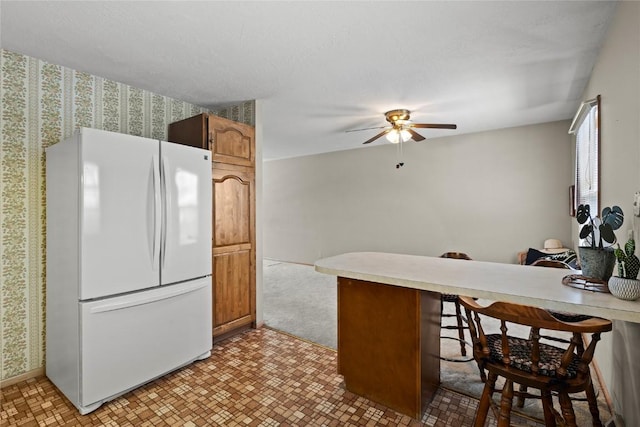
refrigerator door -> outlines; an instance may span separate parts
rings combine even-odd
[[[197,359],[206,357],[212,348],[211,311],[211,277],[140,292],[133,294],[89,302],[80,302],[81,329],[80,406],[87,407],[109,399]]]
[[[160,201],[159,144],[157,140],[92,129],[82,129],[80,141],[80,169],[81,177],[79,206],[80,212],[80,242],[81,248],[79,299],[84,300],[139,290],[159,285]]]
[[[163,210],[166,215],[163,223],[161,261],[161,284],[165,285],[212,274],[212,192],[211,151],[167,142],[161,142],[161,166],[164,196]]]

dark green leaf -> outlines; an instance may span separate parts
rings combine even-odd
[[[586,222],[586,221],[590,219],[590,206],[588,205],[582,205],[582,204],[578,206],[576,213],[576,218],[579,224],[582,224]]]
[[[602,222],[611,226],[612,230],[616,230],[620,228],[623,223],[624,215],[622,209],[618,206],[613,206],[612,208],[608,208],[603,209],[602,216]]]
[[[583,239],[590,235],[593,229],[591,224],[586,224],[580,231],[580,238]]]
[[[610,224],[606,223],[607,224],[601,224],[599,227],[600,235],[601,239],[609,243],[613,243],[616,241],[616,237],[614,232]]]

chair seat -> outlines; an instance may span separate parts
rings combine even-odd
[[[561,311],[555,311],[549,310],[549,313],[557,319],[566,322],[580,322],[592,318],[592,316]]]
[[[508,336],[510,355],[510,366],[528,373],[532,373],[532,362],[531,358],[533,342],[531,340]],[[561,359],[565,350],[548,344],[539,343],[540,357],[538,375],[553,377],[557,377],[557,369],[561,364]],[[487,340],[487,345],[490,351],[490,359],[495,362],[499,363],[503,363],[502,343],[500,334],[492,334],[486,336]],[[572,379],[577,377],[578,373],[578,364],[580,360],[578,356],[574,354],[573,359],[568,366],[566,378]]]
[[[442,300],[446,302],[450,302],[452,303],[457,301],[458,299],[458,295],[454,294],[442,294]]]

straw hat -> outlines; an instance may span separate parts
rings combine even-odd
[[[548,239],[544,241],[544,248],[539,251],[551,254],[555,254],[565,252],[571,249],[564,248],[562,242],[558,239]]]

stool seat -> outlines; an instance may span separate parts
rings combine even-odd
[[[560,311],[555,311],[549,310],[549,313],[555,318],[564,322],[580,322],[588,319],[593,316]]]
[[[452,294],[442,294],[442,300],[445,302],[449,302],[454,303],[457,301],[458,297],[458,295]]]
[[[509,358],[509,366],[522,370],[529,373],[533,373],[533,362],[531,357],[534,341],[517,337],[508,336]],[[543,343],[539,343],[539,353],[540,359],[536,374],[551,377],[556,377],[558,373],[558,369],[561,365],[565,350],[561,348]],[[504,361],[504,354],[502,350],[502,336],[499,334],[491,334],[486,336],[487,340],[487,346],[490,352],[489,358],[493,361],[500,363]],[[580,358],[574,353],[570,362],[566,369],[566,378],[573,378],[577,377]]]

